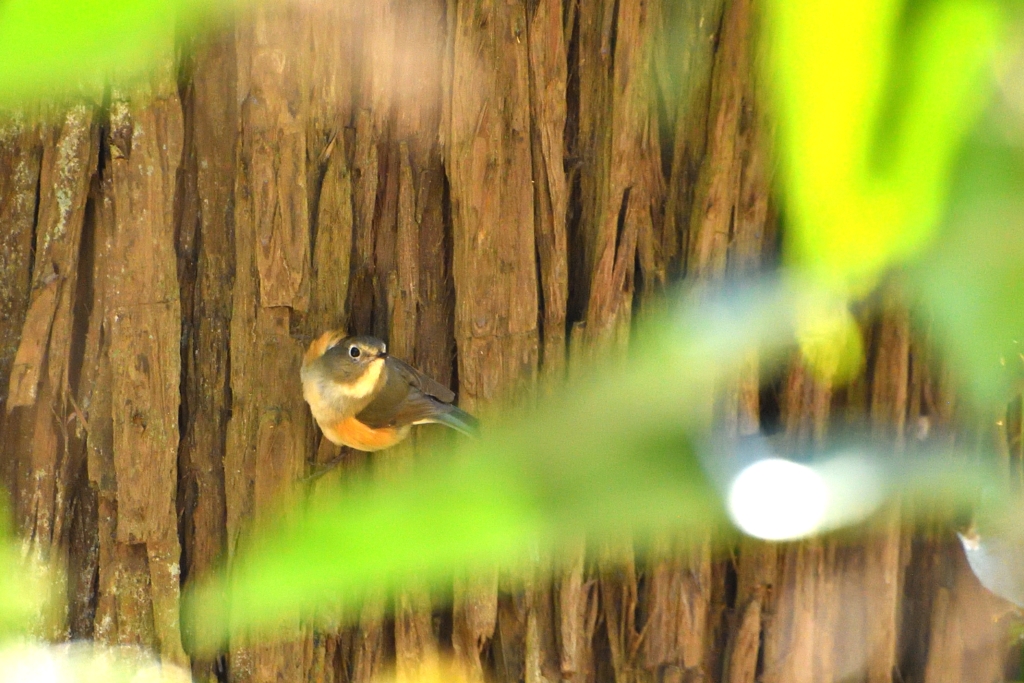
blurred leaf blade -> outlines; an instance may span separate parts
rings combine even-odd
[[[195,24],[215,18],[225,4],[216,0],[61,0],[8,0],[0,5],[0,102],[14,103],[39,96],[63,96],[80,91],[99,95],[107,78],[127,78],[141,74],[173,54],[175,26]]]
[[[53,590],[59,590],[58,572],[63,569],[49,565],[31,552],[25,553],[26,549],[32,550],[31,544],[17,545],[5,521],[0,526],[0,641],[16,639],[34,633],[48,631],[58,619],[57,612],[59,600],[53,600]],[[0,520],[8,520],[7,495],[0,495]]]
[[[371,587],[389,587],[406,578],[436,579],[441,569],[454,565],[479,566],[518,555],[529,541],[544,536],[543,523],[528,505],[529,499],[505,480],[496,481],[485,470],[454,468],[393,482],[361,486],[347,492],[325,497],[293,523],[264,530],[254,553],[239,561],[231,586],[233,600],[232,617],[236,624],[264,624],[293,608],[312,609],[324,603],[352,605]]]
[[[780,121],[781,148],[787,195],[794,230],[788,237],[788,246],[797,261],[823,267],[850,248],[845,217],[860,209],[860,193],[873,129],[872,123],[881,99],[886,55],[885,37],[895,29],[899,4],[891,0],[877,0],[861,3],[796,3],[779,0],[767,4],[771,49],[769,53],[775,92],[774,105]],[[809,227],[820,222],[823,229],[817,233]]]
[[[952,194],[950,213],[943,226],[943,235],[911,271],[912,281],[922,297],[923,308],[938,330],[938,340],[943,343],[975,398],[987,405],[1008,400],[1009,394],[1024,378],[1024,312],[1019,304],[1024,298],[1024,282],[1019,265],[1024,261],[1024,156],[1021,149],[1010,147],[1000,140],[990,120],[989,125],[973,137],[963,156]]]
[[[779,116],[785,194],[789,214],[787,248],[789,261],[836,287],[862,289],[884,268],[914,254],[931,239],[944,206],[945,191],[954,156],[986,100],[986,90],[982,87],[1002,25],[997,3],[980,1],[930,3],[922,9],[923,16],[906,28],[900,23],[905,4],[891,0],[854,3],[797,3],[775,0],[768,3],[771,79],[775,87],[775,108]],[[905,82],[896,77],[897,46],[909,39],[913,45]],[[894,117],[885,116],[892,93],[885,87],[891,83],[903,95]],[[889,142],[879,150],[876,140]]]
[[[925,18],[912,53],[914,79],[910,84],[900,145],[895,155],[900,181],[911,204],[909,211],[919,221],[934,225],[940,220],[957,154],[990,98],[990,69],[1000,38],[1001,12],[996,3],[949,1],[941,3]]]

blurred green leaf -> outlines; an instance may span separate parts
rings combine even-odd
[[[1006,402],[1024,377],[1024,243],[1024,152],[1004,143],[988,125],[973,136],[962,157],[951,199],[950,211],[941,236],[911,272],[923,300],[925,313],[933,318],[941,342],[952,355],[953,365],[981,401]]]
[[[19,546],[11,536],[6,521],[9,517],[6,495],[0,495],[0,526],[0,641],[26,636],[38,630],[47,628],[49,616],[49,592],[55,584],[53,570],[37,558],[30,555],[26,557],[20,552]]]
[[[863,367],[864,357],[861,333],[845,301],[841,299],[819,300],[809,296],[800,302],[798,310],[797,337],[804,360],[810,370],[819,378],[830,383],[843,383],[855,377]]]
[[[175,27],[206,19],[223,3],[209,0],[7,0],[0,4],[0,101],[10,102],[42,95],[66,95],[82,90],[98,96],[106,79],[113,77],[128,78],[153,67],[157,60],[173,56]]]
[[[945,207],[944,199],[953,157],[987,99],[986,72],[998,40],[1001,24],[999,4],[982,0],[941,0],[923,3],[882,0],[818,3],[772,0],[766,4],[774,103],[779,122],[787,223],[787,250],[790,261],[836,287],[869,287],[878,271],[911,255],[928,242]]]

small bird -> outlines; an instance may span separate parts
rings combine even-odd
[[[346,337],[342,331],[328,331],[312,342],[304,357],[301,372],[303,395],[323,433],[331,442],[364,451],[376,451],[391,447],[407,437],[412,425],[428,423],[442,424],[469,435],[477,435],[478,420],[453,404],[455,393],[401,360],[388,355],[383,341],[370,336]]]

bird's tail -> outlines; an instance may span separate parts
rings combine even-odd
[[[434,416],[431,421],[445,425],[472,437],[479,437],[479,421],[472,415],[453,405],[447,405],[447,410]]]

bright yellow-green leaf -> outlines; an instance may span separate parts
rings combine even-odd
[[[863,344],[860,331],[844,300],[817,298],[807,296],[800,302],[797,313],[796,335],[805,361],[814,373],[831,384],[843,383],[855,377],[863,365]]]
[[[844,2],[802,2],[771,0],[767,7],[774,103],[779,120],[787,226],[787,255],[790,262],[842,291],[849,286],[862,291],[881,270],[916,253],[931,237],[946,205],[944,199],[954,155],[987,98],[986,71],[999,37],[1000,15],[998,4],[982,0],[947,0],[913,6],[894,0],[848,0]]]
[[[918,287],[927,317],[964,383],[973,390],[973,397],[991,405],[1004,405],[1024,384],[1024,204],[1024,156],[1019,148],[1008,147],[991,125],[973,137],[956,175],[950,210],[940,237],[911,271],[913,284]]]
[[[6,0],[0,3],[0,102],[9,102],[36,96],[73,94],[82,91],[94,96],[100,95],[105,80],[111,77],[128,78],[151,68],[157,60],[167,60],[172,56],[176,28],[212,14],[213,9],[225,3],[208,0]]]

